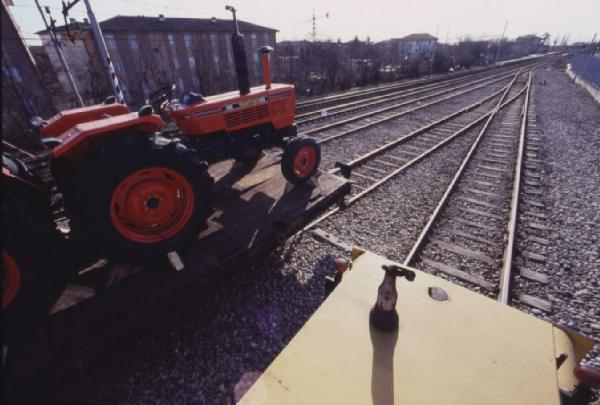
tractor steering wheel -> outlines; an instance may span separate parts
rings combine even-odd
[[[173,92],[176,88],[176,83],[170,83],[160,87],[160,88],[150,94],[150,95],[146,101],[146,103],[151,105],[154,107],[158,107],[158,110],[162,110],[164,103],[168,101],[171,97]]]

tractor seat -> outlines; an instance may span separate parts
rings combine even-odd
[[[184,104],[189,105],[194,104],[201,103],[206,101],[202,96],[200,93],[190,92],[184,92],[181,97],[181,104]]]
[[[62,142],[62,140],[58,138],[52,137],[45,137],[41,139],[41,141],[47,148],[52,149],[61,144]]]

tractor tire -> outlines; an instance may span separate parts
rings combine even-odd
[[[24,199],[8,190],[3,190],[2,223],[2,338],[9,346],[22,343],[33,335],[64,287],[64,275],[55,261],[54,253],[58,251],[58,238],[49,214],[43,207]]]
[[[306,137],[300,137],[292,140],[285,148],[281,161],[281,169],[282,173],[287,180],[294,184],[302,184],[309,180],[316,172],[320,163],[321,156],[320,145],[314,139]]]
[[[162,139],[160,144],[144,134],[137,134],[104,144],[96,154],[85,158],[70,192],[73,232],[80,235],[86,244],[95,246],[104,257],[117,261],[138,263],[147,261],[171,251],[183,249],[187,243],[194,239],[205,226],[211,211],[213,199],[212,192],[213,181],[208,172],[207,164],[199,159],[196,152],[177,140]]]

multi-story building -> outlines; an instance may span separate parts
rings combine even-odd
[[[179,91],[193,91],[209,94],[235,89],[235,68],[231,46],[232,20],[185,18],[168,18],[160,14],[158,17],[129,16],[116,16],[100,23],[114,68],[129,103],[140,106],[153,90],[166,83],[176,83]],[[81,23],[73,22],[67,26],[56,27],[56,31],[63,41],[67,62],[74,74],[76,82],[88,100],[98,92],[97,86],[101,86],[107,94],[103,72],[96,46],[88,22]],[[261,80],[260,58],[256,51],[262,44],[275,47],[277,30],[238,20],[240,30],[244,35],[251,84],[258,84]],[[53,65],[58,67],[48,32],[39,31],[40,36]],[[92,86],[91,77],[98,79]]]
[[[23,40],[21,33],[8,7],[12,5],[12,0],[3,0],[1,13],[2,65],[2,99],[3,103],[2,114],[2,122],[3,136],[10,138],[14,131],[19,132],[16,137],[22,136],[32,115],[46,115],[53,112],[49,98],[38,71],[36,63],[27,45]]]
[[[378,42],[376,45],[380,53],[385,64],[389,64],[393,66],[400,66],[407,61],[423,59],[428,59],[432,56],[436,46],[437,38],[427,33],[420,33],[418,34],[413,34],[400,38],[394,38],[384,41]]]
[[[544,38],[533,35],[524,35],[516,38],[516,39],[512,45],[512,52],[517,56],[521,56],[530,54],[535,53],[541,53],[544,48]]]

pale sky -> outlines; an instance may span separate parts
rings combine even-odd
[[[227,1],[215,0],[194,1],[190,0],[90,0],[97,17],[101,21],[116,15],[136,15],[157,16],[162,13],[167,17],[230,18],[230,13],[224,10],[225,4],[232,4],[237,8],[240,19],[278,29],[277,41],[292,39],[307,39],[312,28],[311,18],[314,10],[317,17],[317,39],[350,40],[356,35],[362,40],[369,36],[374,41],[404,36],[411,33],[426,32],[439,37],[442,43],[448,38],[451,43],[466,35],[476,38],[496,38],[500,36],[507,20],[509,24],[505,35],[510,38],[526,34],[542,34],[549,31],[552,40],[568,35],[569,42],[590,41],[595,33],[600,34],[600,0],[430,0],[377,0],[373,1],[343,0],[231,0]],[[13,0],[15,5],[10,8],[26,38],[36,38],[35,32],[44,28],[33,0]],[[60,0],[39,0],[42,6],[49,5],[58,25],[63,23]],[[86,16],[83,0],[71,10],[71,16],[81,20]],[[325,13],[329,13],[329,18],[325,18]]]

